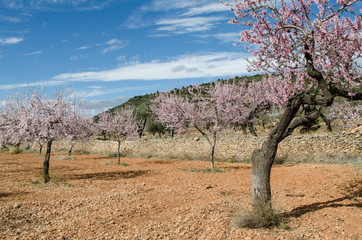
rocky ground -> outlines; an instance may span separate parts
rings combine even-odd
[[[52,153],[50,164],[52,181],[46,185],[41,182],[42,161],[44,157],[36,153],[25,153],[14,155],[4,151],[0,156],[0,239],[358,239],[362,236],[361,213],[362,201],[361,197],[362,179],[360,168],[356,165],[342,164],[306,164],[278,165],[273,167],[271,178],[273,205],[278,210],[283,223],[278,227],[267,229],[257,229],[237,228],[233,224],[239,216],[250,210],[251,186],[250,181],[251,165],[244,163],[217,163],[217,168],[223,172],[211,173],[200,171],[208,166],[208,162],[133,158],[123,160],[130,166],[115,166],[115,159],[97,155],[74,155],[74,159],[65,161],[64,153]]]
[[[352,161],[361,164],[362,146],[362,128],[359,129],[328,132],[323,127],[317,131],[306,134],[302,134],[296,133],[288,137],[280,143],[278,150],[277,158],[287,163],[306,162],[312,162],[316,163],[323,162],[345,162],[344,160]],[[203,136],[196,132],[187,135],[177,136],[173,138],[165,136],[162,138],[150,136],[130,141],[125,141],[121,145],[123,155],[139,158],[182,159],[187,160],[192,160],[209,159],[210,145]],[[255,148],[259,148],[261,144],[267,137],[268,131],[258,131],[259,136],[245,135],[241,133],[230,133],[220,136],[217,142],[215,152],[215,158],[224,161],[233,161],[250,162],[252,152]],[[75,145],[74,151],[85,151],[95,154],[101,154],[106,155],[117,150],[117,142],[113,141],[92,140],[92,141],[82,144]],[[55,143],[53,148],[58,151],[67,151],[69,144],[60,141]]]

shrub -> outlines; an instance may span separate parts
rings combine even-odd
[[[261,209],[255,209],[252,211],[249,210],[244,214],[237,217],[232,220],[232,224],[234,227],[247,228],[270,228],[277,227],[282,223],[282,219],[279,213],[277,213],[274,209],[267,207],[269,208]]]

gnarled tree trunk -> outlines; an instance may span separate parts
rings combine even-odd
[[[267,139],[263,143],[261,149],[257,149],[253,152],[252,157],[252,172],[251,176],[252,186],[252,198],[253,208],[257,210],[271,208],[271,198],[270,177],[271,169],[276,155],[279,142],[283,139],[283,136],[289,125],[292,121],[298,111],[301,104],[297,102],[290,101],[287,106],[283,115],[280,121],[276,127],[271,130],[269,134]]]

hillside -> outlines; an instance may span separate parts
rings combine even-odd
[[[109,109],[110,112],[114,112],[123,107],[132,107],[136,108],[137,113],[142,115],[145,109],[151,102],[155,97],[157,93],[158,92],[155,93],[137,96],[130,98],[128,101],[113,108]],[[234,77],[237,82],[241,81],[245,81],[249,82],[254,81],[260,81],[262,77],[262,75],[256,75],[252,76]],[[185,96],[189,94],[187,89],[191,86],[185,86],[181,88],[176,88],[171,91],[174,92],[179,92],[183,95],[185,95]],[[207,88],[212,84],[215,82],[207,82],[209,83],[204,83],[200,85],[203,86]],[[228,80],[224,79],[219,79],[216,81],[222,81],[224,82]]]

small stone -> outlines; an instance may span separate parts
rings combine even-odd
[[[21,205],[17,203],[15,203],[13,207],[16,209],[21,207]]]

